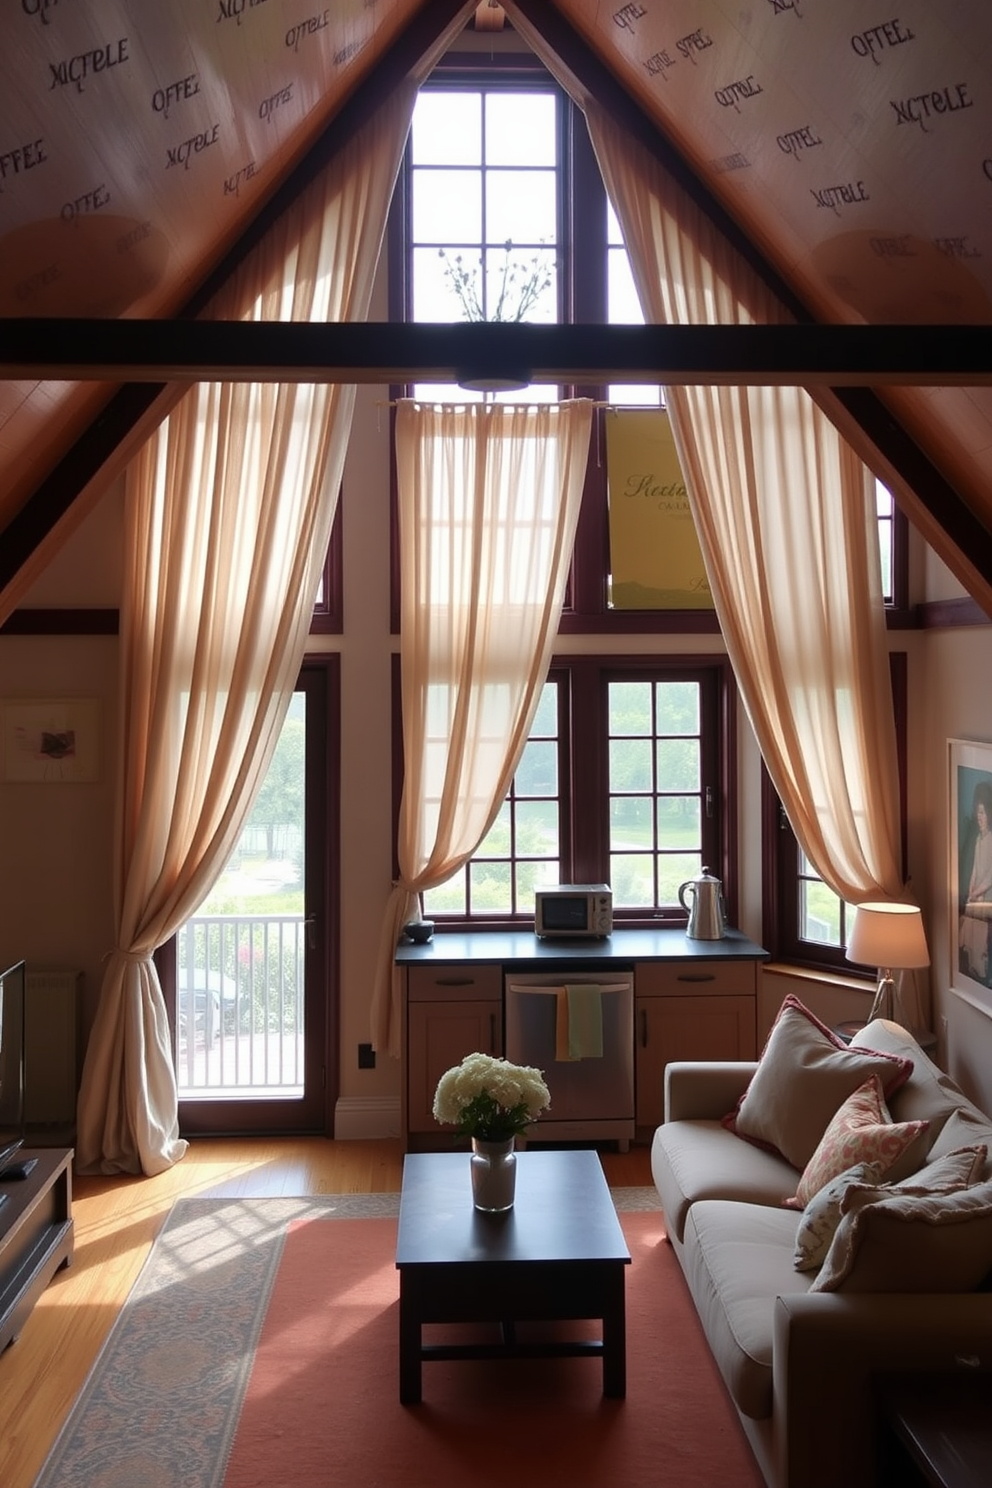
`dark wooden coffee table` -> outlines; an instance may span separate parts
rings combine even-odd
[[[623,1397],[626,1383],[624,1268],[631,1260],[599,1159],[593,1150],[518,1153],[515,1207],[503,1215],[483,1214],[472,1207],[468,1153],[407,1154],[404,1163],[396,1258],[400,1279],[400,1400],[407,1405],[421,1401],[421,1363],[443,1359],[590,1356],[602,1358],[604,1396]],[[602,1319],[602,1338],[583,1340],[548,1339],[524,1342],[516,1338],[517,1322]],[[500,1325],[501,1340],[483,1343],[423,1343],[423,1323],[493,1322]]]

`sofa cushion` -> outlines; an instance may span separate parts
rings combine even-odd
[[[889,1020],[876,1019],[853,1037],[851,1047],[865,1046],[911,1060],[912,1069],[906,1081],[890,1096],[889,1103],[893,1121],[920,1119],[929,1121],[929,1146],[937,1139],[947,1121],[956,1110],[968,1104],[959,1086],[926,1055],[909,1032],[900,1025]],[[901,1170],[896,1176],[905,1176]]]
[[[992,1270],[992,1183],[984,1182],[949,1193],[893,1193],[882,1198],[885,1189],[870,1191],[849,1189],[841,1206],[852,1205],[843,1215],[820,1271],[809,1291],[942,1293],[974,1291]]]
[[[992,1122],[975,1108],[964,1106],[948,1118],[935,1142],[931,1146],[927,1160],[931,1162],[963,1146],[984,1145],[987,1150],[986,1159],[976,1181],[992,1179]]]
[[[880,1163],[860,1162],[852,1167],[836,1175],[809,1199],[804,1210],[797,1230],[794,1263],[797,1270],[806,1271],[817,1269],[824,1260],[841,1217],[841,1202],[848,1188],[854,1185],[876,1187],[884,1169]]]
[[[824,1261],[843,1213],[861,1199],[848,1201],[848,1191],[855,1188],[881,1198],[902,1194],[948,1193],[971,1185],[979,1180],[986,1156],[986,1148],[982,1145],[960,1149],[926,1165],[901,1184],[880,1183],[881,1164],[860,1163],[835,1177],[811,1197],[804,1210],[797,1232],[794,1265],[801,1270],[816,1269]]]
[[[886,1171],[915,1142],[920,1148],[920,1163],[923,1155],[922,1139],[926,1136],[927,1123],[923,1121],[893,1123],[884,1101],[878,1075],[873,1073],[868,1080],[849,1096],[830,1120],[820,1142],[801,1176],[792,1205],[801,1209],[830,1180],[859,1162],[873,1162]]]
[[[792,1265],[797,1219],[795,1212],[730,1201],[708,1200],[693,1205],[686,1222],[683,1264],[686,1278],[709,1345],[734,1402],[746,1416],[763,1420],[772,1414],[773,1323],[777,1296],[808,1292],[810,1277],[796,1271]]]
[[[810,1160],[830,1120],[845,1099],[873,1073],[878,1074],[886,1098],[906,1080],[912,1069],[911,1059],[842,1044],[794,995],[785,999],[769,1035],[757,1069],[735,1111],[725,1117],[725,1124],[739,1136],[775,1150],[800,1171]]]
[[[733,1140],[718,1120],[683,1120],[664,1124],[656,1129],[652,1144],[651,1167],[670,1235],[680,1243],[683,1239],[686,1215],[691,1205],[701,1199],[724,1198],[779,1208],[794,1191],[799,1174],[779,1157],[762,1149]]]

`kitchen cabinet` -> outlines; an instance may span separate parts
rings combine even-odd
[[[503,1054],[505,1021],[504,989],[507,978],[518,976],[590,977],[605,983],[618,973],[633,973],[635,1008],[633,1025],[636,1127],[638,1137],[647,1138],[663,1118],[664,1066],[675,1059],[746,1059],[755,1057],[758,968],[768,953],[734,929],[719,941],[691,941],[681,929],[618,929],[597,940],[544,940],[530,930],[438,932],[428,944],[404,943],[397,948],[396,959],[406,983],[401,1105],[402,1133],[406,1147],[444,1146],[451,1135],[434,1120],[432,1106],[438,1078],[474,1050]]]
[[[437,1133],[441,1131],[433,1115],[433,1098],[440,1075],[475,1051],[502,1055],[502,978],[498,966],[436,968],[411,968],[408,973],[407,1000],[406,1100],[406,1129],[411,1133]]]
[[[757,961],[697,960],[690,963],[639,963],[635,968],[635,1042],[636,1126],[647,1134],[664,1120],[664,1076],[667,1063],[680,1060],[744,1060],[756,1058]]]

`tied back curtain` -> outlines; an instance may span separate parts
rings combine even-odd
[[[167,1015],[151,953],[195,912],[231,855],[274,750],[302,660],[337,499],[354,401],[353,385],[199,384],[184,395],[127,472],[124,584],[121,611],[121,709],[120,788],[115,846],[116,947],[110,954],[86,1056],[79,1100],[77,1154],[81,1171],[160,1173],[184,1154]],[[344,321],[365,319],[392,189],[409,125],[414,94],[412,85],[391,100],[277,223],[212,306],[215,319]]]
[[[563,604],[586,468],[592,416],[592,402],[577,400],[555,405],[425,405],[401,401],[395,418],[399,518],[404,779],[398,834],[399,879],[387,907],[373,993],[372,1034],[376,1049],[400,1053],[399,986],[393,962],[401,927],[416,911],[418,893],[444,883],[465,864],[489,830],[510,787],[546,678]]]
[[[805,854],[827,884],[848,902],[902,897],[896,740],[889,678],[872,476],[807,392],[797,387],[686,387],[666,389],[666,398],[722,632],[766,766]],[[653,157],[589,102],[586,115],[604,180],[622,228],[645,317],[658,324],[767,323],[786,318],[763,285]]]

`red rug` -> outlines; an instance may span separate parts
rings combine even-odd
[[[398,1275],[394,1264],[396,1225],[393,1219],[308,1220],[295,1224],[288,1234],[260,1337],[222,1488],[444,1488],[444,1484],[476,1488],[642,1488],[658,1482],[669,1488],[762,1488],[763,1482],[704,1341],[676,1259],[664,1239],[660,1212],[620,1214],[633,1261],[627,1272],[628,1364],[625,1400],[603,1400],[599,1360],[438,1361],[423,1366],[423,1404],[406,1408],[398,1403]]]

